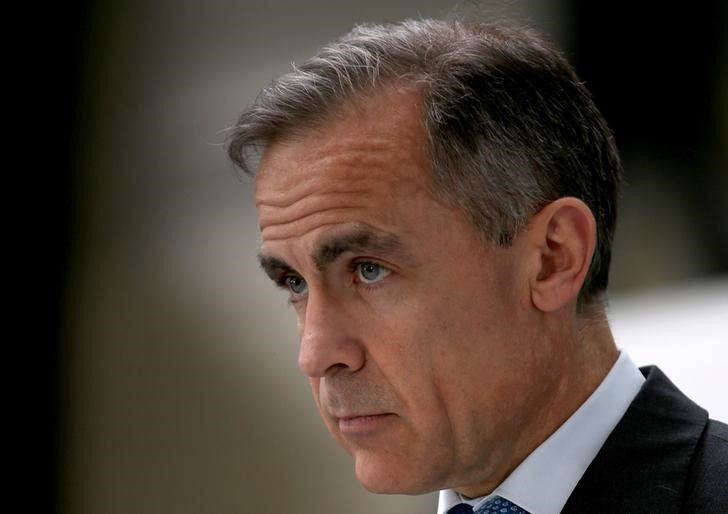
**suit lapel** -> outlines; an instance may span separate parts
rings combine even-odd
[[[680,511],[689,466],[698,442],[707,422],[707,412],[695,404],[680,392],[657,367],[649,367],[640,369],[646,377],[646,382],[585,473],[561,513],[569,514],[603,512],[675,514]]]

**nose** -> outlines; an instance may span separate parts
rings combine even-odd
[[[356,329],[355,319],[347,313],[347,308],[341,300],[311,291],[309,294],[304,315],[300,321],[300,334],[299,367],[305,374],[312,378],[320,378],[324,376],[331,370],[343,368],[353,372],[362,368],[365,362],[365,352],[361,340],[355,335]]]

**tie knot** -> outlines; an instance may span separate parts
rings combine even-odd
[[[530,514],[520,507],[506,499],[499,496],[496,496],[489,499],[476,510],[468,504],[464,503],[457,504],[448,510],[447,514]]]
[[[473,514],[473,507],[465,503],[459,503],[454,506],[447,511],[447,514]]]
[[[508,500],[499,496],[495,496],[488,500],[475,511],[475,514],[530,514],[520,507]]]

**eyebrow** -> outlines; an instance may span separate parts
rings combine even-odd
[[[296,271],[284,261],[275,257],[263,254],[259,254],[258,257],[260,266],[269,278],[278,283],[279,283],[282,277],[292,272]]]
[[[322,271],[344,253],[370,253],[374,256],[407,258],[407,253],[403,241],[396,235],[383,233],[368,227],[359,227],[349,232],[336,234],[323,241],[313,252],[312,259],[318,270]],[[295,269],[283,260],[273,256],[259,253],[258,257],[261,267],[272,280],[277,281],[282,276],[291,272],[296,273]]]
[[[341,255],[348,252],[353,253],[371,253],[377,256],[390,257],[405,257],[404,244],[398,236],[383,233],[370,228],[363,228],[359,227],[348,233],[334,235],[320,245],[314,253],[313,260],[320,271],[333,262]]]

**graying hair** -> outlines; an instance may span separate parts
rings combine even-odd
[[[304,131],[321,122],[336,109],[364,95],[373,95],[387,87],[400,84],[416,86],[422,93],[424,122],[435,187],[446,201],[464,210],[488,241],[507,246],[540,208],[562,196],[574,196],[588,204],[597,222],[597,248],[579,298],[580,307],[602,297],[607,285],[621,167],[612,135],[587,90],[570,65],[555,48],[533,29],[507,24],[493,24],[455,20],[409,20],[397,24],[356,26],[349,34],[320,50],[317,55],[271,83],[241,116],[229,139],[228,152],[233,161],[246,173],[254,174],[255,159],[272,140]]]

